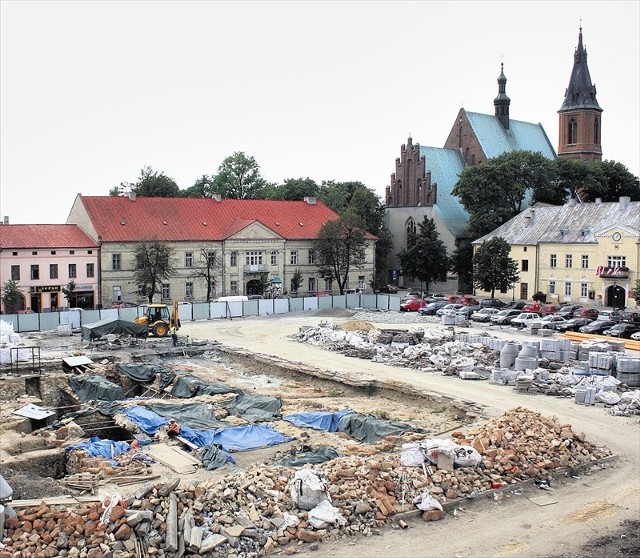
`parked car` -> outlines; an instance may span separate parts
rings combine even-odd
[[[470,318],[472,321],[483,322],[489,322],[491,316],[499,312],[499,308],[489,307],[483,307],[471,315]]]
[[[578,331],[582,327],[594,321],[593,319],[584,317],[574,317],[567,320],[563,323],[561,323],[556,326],[556,330],[559,332],[574,331]]]
[[[599,319],[604,319],[611,320],[617,323],[621,321],[621,313],[617,310],[600,310],[598,316]]]
[[[578,331],[582,333],[599,334],[605,330],[610,328],[614,326],[617,322],[612,320],[598,319],[578,329]]]
[[[557,313],[560,309],[557,305],[551,304],[543,304],[538,312],[538,313],[542,315],[551,314]]]
[[[597,309],[591,308],[584,308],[574,313],[574,317],[578,317],[589,318],[593,320],[597,320],[599,316],[599,312]]]
[[[447,300],[448,303],[447,296],[441,293],[437,293],[431,294],[429,293],[424,297],[427,302],[434,302]]]
[[[455,312],[456,315],[463,316],[465,320],[466,319],[470,319],[470,316],[481,309],[482,308],[478,305],[469,306],[463,305],[463,307],[459,309]]]
[[[448,301],[443,300],[428,303],[423,307],[418,309],[418,313],[422,315],[436,315],[437,310],[447,305]]]
[[[543,305],[537,302],[532,302],[534,303],[527,303],[522,307],[522,311],[525,312],[532,312],[536,313],[540,311]]]
[[[505,309],[512,309],[523,310],[527,303],[522,301],[511,301],[513,302],[507,304],[504,308]]]
[[[541,317],[540,314],[533,312],[523,312],[518,316],[514,317],[511,321],[511,325],[518,327],[530,327],[533,322],[540,321]]]
[[[400,310],[409,312],[410,311],[416,311],[426,306],[428,303],[421,298],[415,297],[406,297],[402,299],[400,306]]]
[[[504,309],[495,314],[490,317],[490,323],[498,325],[506,325],[510,324],[512,319],[516,317],[522,313],[521,310],[511,309]]]
[[[447,315],[451,316],[455,314],[456,311],[464,306],[464,305],[460,304],[450,303],[436,311],[436,315],[440,316]]]
[[[624,311],[621,314],[621,318],[623,322],[628,323],[636,324],[640,324],[640,312]]]
[[[448,297],[449,303],[461,304],[466,306],[470,306],[479,305],[478,301],[468,295],[452,295]]]
[[[636,332],[631,335],[630,339],[640,341],[640,332]]]
[[[635,333],[640,332],[640,326],[634,324],[628,323],[618,323],[612,327],[603,331],[602,334],[608,336],[624,338],[631,338],[631,335]]]
[[[564,324],[567,320],[563,317],[557,314],[548,314],[540,318],[542,319],[533,321],[530,325],[532,328],[547,329],[556,329],[558,325]]]
[[[490,298],[488,299],[484,299],[480,302],[480,306],[483,308],[502,308],[508,305],[500,300],[495,298]]]
[[[121,303],[116,303],[112,304],[111,308],[119,308],[117,309],[124,308],[138,307],[138,304],[130,302],[119,302]]]
[[[391,284],[388,284],[381,287],[380,290],[381,293],[389,293],[394,294],[399,292],[399,288],[395,285]]]
[[[561,316],[567,319],[573,317],[575,313],[584,307],[580,305],[565,305],[560,308],[556,313],[556,314]]]

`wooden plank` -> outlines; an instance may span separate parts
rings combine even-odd
[[[194,461],[192,457],[188,457],[182,454],[174,448],[165,444],[153,444],[146,448],[145,452],[150,456],[179,474],[187,474],[192,473],[197,469],[198,465]]]
[[[615,341],[620,342],[624,342],[625,349],[637,351],[640,351],[640,341],[600,335],[575,332],[565,332],[561,336],[577,342],[588,340],[599,342]]]
[[[36,507],[43,503],[49,506],[60,505],[72,505],[82,503],[89,503],[98,502],[101,500],[96,496],[60,496],[56,497],[49,497],[36,499],[13,500],[6,503],[8,505],[13,508],[19,508]]]

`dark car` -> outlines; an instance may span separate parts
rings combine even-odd
[[[527,303],[523,301],[511,301],[513,302],[507,304],[504,308],[505,309],[512,309],[523,310]]]
[[[498,299],[494,298],[490,298],[488,299],[484,299],[480,302],[480,306],[483,308],[502,308],[506,306],[506,303],[505,303]]]
[[[556,313],[558,315],[568,319],[573,317],[576,312],[584,307],[580,305],[565,305],[560,308]]]
[[[441,300],[439,301],[431,302],[427,304],[427,305],[423,307],[418,309],[418,313],[422,315],[436,315],[436,311],[450,303],[445,300]]]
[[[622,322],[634,324],[640,324],[640,312],[624,311],[621,313]]]
[[[624,338],[630,338],[632,334],[640,331],[640,326],[635,324],[627,323],[618,323],[612,327],[603,331],[602,334],[608,336]]]
[[[399,287],[396,286],[391,284],[388,284],[381,287],[380,290],[381,293],[390,293],[394,294],[399,292]]]
[[[578,329],[578,331],[582,333],[601,334],[605,330],[610,328],[617,324],[617,322],[612,320],[596,320]]]
[[[591,318],[579,317],[575,317],[570,319],[563,323],[557,325],[555,329],[559,332],[573,331],[576,332],[582,327],[587,325],[593,321]]]

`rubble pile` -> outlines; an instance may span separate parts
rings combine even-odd
[[[349,455],[316,466],[312,469],[324,483],[332,501],[322,503],[336,514],[333,520],[318,523],[313,509],[308,511],[296,507],[290,493],[293,468],[259,465],[198,484],[180,483],[180,479],[156,484],[147,483],[126,501],[115,494],[102,502],[61,508],[46,505],[20,510],[17,517],[6,522],[7,532],[0,558],[31,556],[75,556],[83,558],[124,558],[142,556],[171,556],[181,552],[208,557],[235,555],[249,557],[283,548],[292,550],[299,543],[341,538],[357,534],[372,536],[398,512],[415,509],[413,503],[430,494],[440,505],[463,498],[471,498],[488,490],[530,479],[550,478],[561,469],[586,466],[611,455],[608,449],[594,446],[568,425],[520,407],[468,432],[456,432],[452,435],[458,445],[473,447],[483,457],[478,467],[440,467],[440,463],[409,467],[401,467],[398,449],[401,443],[421,440],[425,436],[415,433],[387,438],[381,443],[363,448],[365,455]],[[425,513],[424,520],[442,518],[440,510],[436,515]]]

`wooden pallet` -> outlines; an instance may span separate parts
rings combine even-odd
[[[626,350],[640,351],[640,341],[638,341],[627,339],[623,339],[615,337],[611,337],[600,335],[590,334],[575,332],[564,332],[561,337],[567,338],[573,341],[580,342],[587,340],[599,341],[601,342],[612,341],[623,342]]]

